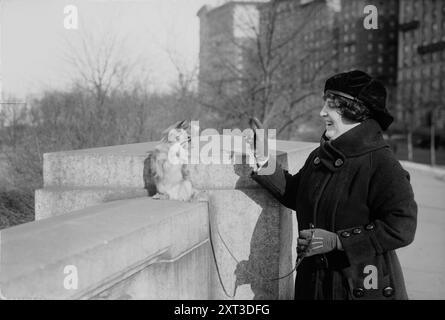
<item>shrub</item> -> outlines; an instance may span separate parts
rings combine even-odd
[[[2,189],[0,191],[0,229],[1,229],[28,222],[33,221],[34,219],[34,197],[33,192],[28,192],[15,189],[10,190]]]

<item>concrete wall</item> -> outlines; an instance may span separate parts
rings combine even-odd
[[[208,299],[210,295],[209,279],[210,275],[208,229],[208,212],[206,203],[174,203],[170,201],[155,201],[148,198],[140,198],[113,202],[92,207],[64,215],[29,223],[3,230],[1,236],[0,284],[2,297],[12,299]],[[71,287],[73,277],[77,275],[77,288]]]
[[[150,184],[146,166],[147,151],[154,149],[155,143],[137,144],[48,154],[44,155],[44,189],[36,192],[36,215],[39,221],[7,230],[6,235],[6,267],[12,267],[6,277],[2,275],[10,295],[29,294],[36,296],[64,298],[143,299],[293,299],[294,275],[278,281],[273,279],[288,273],[294,267],[296,220],[291,211],[283,207],[249,177],[250,167],[246,164],[227,165],[213,164],[197,164],[189,166],[191,179],[195,187],[208,193],[208,203],[187,203],[172,201],[154,201],[147,197],[145,187]],[[303,164],[315,144],[277,141],[277,159],[294,174]],[[60,287],[63,268],[68,262],[81,266],[84,287],[73,293]],[[150,243],[150,250],[141,250],[135,258],[131,253],[146,244]],[[14,268],[22,264],[27,271],[16,274]],[[113,231],[128,228],[126,233],[118,235]],[[32,286],[43,282],[46,290]],[[143,196],[134,200],[107,201]],[[210,231],[215,257],[210,249]],[[246,157],[241,153],[233,153],[232,157]],[[163,250],[168,250],[169,258],[165,258]],[[34,265],[36,269],[28,270],[28,265]],[[32,241],[38,233],[38,242]],[[29,258],[21,252],[31,253]],[[35,246],[43,247],[39,252]]]

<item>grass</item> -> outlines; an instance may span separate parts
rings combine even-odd
[[[1,189],[0,192],[0,229],[7,228],[16,225],[32,221],[34,220],[34,197],[33,193],[23,191],[14,189],[13,190]]]
[[[4,155],[0,152],[0,229],[7,228],[16,225],[32,221],[34,220],[34,192],[21,190],[13,186],[9,178],[8,167]]]

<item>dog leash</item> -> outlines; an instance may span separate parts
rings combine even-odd
[[[298,268],[301,263],[307,255],[309,251],[310,246],[314,237],[314,229],[311,232],[311,237],[307,246],[304,251],[300,254],[298,254],[295,263],[295,267],[288,273],[282,276],[274,278],[267,278],[251,272],[250,272],[246,267],[244,271],[253,277],[262,281],[277,281],[288,277],[294,273]],[[235,286],[233,295],[229,294],[224,285],[220,272],[218,262],[216,256],[213,240],[212,223],[210,210],[208,214],[209,220],[209,236],[212,254],[216,269],[219,282],[226,296],[230,298],[234,298],[236,294],[236,286]],[[231,256],[234,261],[239,265],[241,265],[239,261],[232,252],[227,245],[216,226],[216,231],[224,246]],[[310,228],[313,229],[314,228],[313,224],[310,224]]]

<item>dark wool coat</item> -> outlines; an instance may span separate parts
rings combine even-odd
[[[326,141],[324,134],[320,146],[310,154],[302,169],[296,175],[292,175],[278,166],[273,175],[260,175],[253,173],[251,177],[272,193],[283,205],[296,211],[299,230],[308,229],[311,222],[317,227],[337,233],[341,241],[344,251],[336,250],[326,254],[308,257],[303,260],[298,269],[295,288],[295,299],[408,299],[401,268],[395,250],[411,243],[414,239],[417,220],[417,207],[410,182],[409,173],[402,168],[383,138],[380,125],[370,118],[332,141]]]

